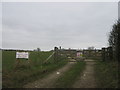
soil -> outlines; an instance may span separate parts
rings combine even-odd
[[[60,76],[64,74],[64,72],[65,72],[71,68],[76,62],[70,62],[63,67],[54,72],[43,78],[31,83],[29,83],[22,88],[55,88],[54,85],[56,81]]]
[[[96,88],[96,85],[94,73],[94,69],[95,61],[93,60],[85,60],[86,62],[86,67],[82,74],[83,75],[80,75],[75,83],[74,85],[73,83],[73,88]]]
[[[54,86],[56,82],[57,79],[72,67],[76,62],[69,62],[68,64],[54,72],[43,78],[35,81],[36,82],[29,83],[22,88],[55,88],[55,86]],[[94,69],[95,61],[93,60],[85,60],[86,62],[86,67],[84,71],[82,73],[77,79],[75,83],[74,83],[72,87],[75,88],[96,88],[96,84],[94,74]],[[73,61],[72,59],[71,61]]]

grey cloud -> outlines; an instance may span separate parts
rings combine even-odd
[[[54,46],[58,46],[60,45],[66,48],[86,48],[89,46],[94,46],[98,48],[102,47],[107,45],[107,39],[106,32],[107,34],[110,30],[112,26],[117,19],[117,3],[93,3],[95,2],[89,3],[60,3],[27,3],[23,2],[25,3],[3,3],[3,48],[11,48],[32,49],[38,47],[39,47],[44,50],[48,50],[53,48]]]

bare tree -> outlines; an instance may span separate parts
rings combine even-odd
[[[116,60],[120,61],[120,18],[113,26],[112,30],[109,35],[109,40],[108,38],[109,46],[111,46],[112,47],[114,52],[114,56]]]

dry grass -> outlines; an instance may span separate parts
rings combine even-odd
[[[117,88],[118,86],[118,63],[116,62],[110,61],[112,62],[97,62],[95,69],[96,73],[96,79],[98,87],[99,88]]]

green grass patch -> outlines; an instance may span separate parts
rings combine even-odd
[[[2,89],[2,51],[0,49],[0,89]]]
[[[117,88],[118,86],[118,69],[117,62],[110,61],[112,62],[96,62],[95,68],[95,72],[96,80],[98,88]]]
[[[56,64],[54,61],[54,57],[51,57],[49,61],[47,63],[43,63],[43,61],[47,59],[52,53],[51,51],[47,52],[30,52],[30,58],[31,62],[30,65],[25,64],[26,62],[26,60],[21,60],[21,62],[19,66],[20,67],[18,67],[14,69],[15,63],[16,61],[15,56],[16,52],[14,51],[3,51],[2,58],[3,56],[2,61],[3,67],[3,71],[2,75],[3,73],[2,79],[3,77],[3,83],[2,81],[3,88],[20,88],[24,86],[26,84],[32,82],[36,80],[44,77],[50,73],[63,66],[67,63],[66,57],[59,57],[59,60]]]
[[[55,88],[71,88],[73,84],[77,79],[77,76],[78,78],[83,70],[84,70],[85,66],[85,62],[77,62],[71,69],[66,72],[65,73],[65,74],[60,77],[57,81],[55,86],[57,87]]]
[[[3,68],[2,66],[3,71],[8,71],[6,72],[11,71],[12,71],[15,65],[16,61],[16,51],[2,51],[2,64]],[[47,52],[39,52],[33,51],[35,52],[29,52],[30,54],[29,59],[31,60],[31,64],[35,66],[39,66],[43,61],[47,59],[48,56],[52,54],[52,51],[50,52],[51,51]],[[22,64],[26,62],[26,60],[24,59],[19,60],[22,62],[19,64]]]

